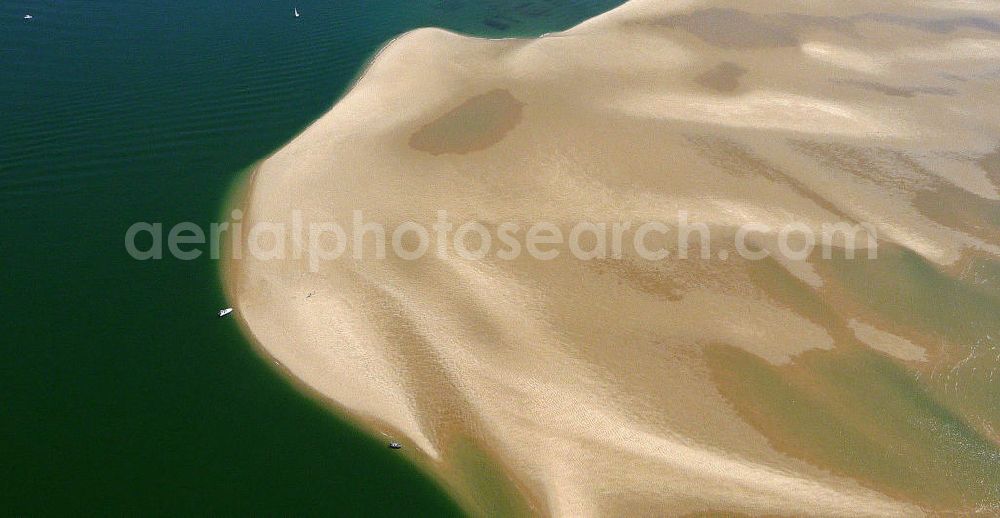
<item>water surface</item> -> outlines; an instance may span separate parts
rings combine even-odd
[[[426,477],[392,451],[297,392],[250,348],[232,321],[218,321],[213,312],[225,304],[212,260],[137,262],[125,255],[124,232],[135,221],[207,223],[216,219],[237,172],[276,149],[322,113],[343,93],[365,62],[385,41],[410,28],[432,25],[488,36],[528,35],[565,28],[618,4],[609,0],[517,2],[363,0],[297,2],[301,18],[292,17],[292,2],[181,1],[13,1],[0,3],[0,201],[3,277],[0,362],[0,500],[8,513],[83,512],[359,514],[459,514],[455,504]]]

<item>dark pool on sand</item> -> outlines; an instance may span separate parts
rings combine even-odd
[[[331,106],[381,44],[406,29],[431,25],[487,36],[532,35],[565,28],[622,3],[611,0],[474,1],[470,0],[379,0],[271,2],[199,1],[13,1],[0,4],[0,265],[3,269],[0,328],[0,509],[10,514],[143,512],[161,514],[194,513],[385,514],[460,515],[455,503],[428,477],[396,453],[303,395],[253,351],[232,320],[219,320],[214,313],[226,304],[213,260],[135,262],[124,251],[124,231],[136,221],[207,224],[217,218],[238,172],[282,145]]]

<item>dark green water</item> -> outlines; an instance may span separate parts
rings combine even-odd
[[[291,17],[293,2],[65,0],[7,1],[0,4],[0,393],[0,514],[145,512],[153,514],[264,513],[359,515],[398,514],[459,515],[457,507],[430,479],[400,457],[297,392],[252,351],[232,320],[218,320],[213,313],[225,305],[215,262],[133,261],[124,250],[124,232],[135,221],[208,223],[217,217],[237,172],[270,153],[328,109],[380,44],[406,29],[429,25],[491,36],[536,34],[565,28],[618,4],[618,0],[403,0],[297,1],[302,18]]]

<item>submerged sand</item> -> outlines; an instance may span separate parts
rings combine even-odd
[[[256,342],[294,378],[368,425],[401,441],[476,514],[525,513],[566,516],[656,516],[721,511],[753,514],[909,516],[942,511],[989,514],[1000,510],[1000,414],[996,378],[1000,316],[1000,166],[1000,10],[991,2],[723,2],[636,0],[570,30],[531,40],[481,40],[434,29],[413,30],[389,44],[337,106],[256,169],[246,197],[244,229],[258,222],[321,221],[349,222],[352,209],[388,226],[412,220],[431,227],[442,209],[455,221],[503,222],[676,221],[680,210],[713,228],[714,250],[726,248],[738,226],[751,220],[762,224],[868,222],[878,227],[878,260],[811,257],[804,261],[727,259],[646,261],[631,254],[601,261],[581,261],[565,254],[551,261],[427,255],[418,261],[343,257],[313,272],[304,258],[230,260],[227,281],[237,309]],[[772,249],[775,235],[757,235],[755,247]]]

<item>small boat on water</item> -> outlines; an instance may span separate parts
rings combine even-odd
[[[293,8],[294,16],[295,17],[297,18],[300,17],[300,13],[297,10],[297,8]]]
[[[220,317],[224,317],[232,313],[235,310],[232,308],[226,308],[218,311],[218,316]]]
[[[29,14],[25,14],[27,15],[24,15],[24,20],[32,20],[33,18],[33,16]]]
[[[389,446],[390,449],[401,449],[402,447],[402,445],[400,443],[396,442],[390,442],[388,446]]]

